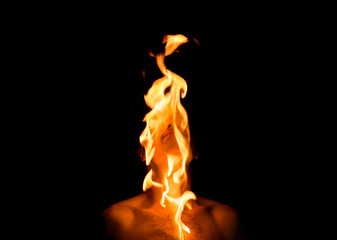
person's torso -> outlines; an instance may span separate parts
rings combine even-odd
[[[132,225],[129,238],[137,240],[159,240],[163,239],[168,240],[179,240],[179,229],[176,224],[174,216],[171,216],[162,212],[155,212],[145,209],[136,209],[134,212],[134,221]],[[207,208],[201,208],[194,211],[184,211],[181,217],[182,222],[190,229],[190,233],[183,231],[184,236],[184,240],[225,240],[220,234],[216,224]]]

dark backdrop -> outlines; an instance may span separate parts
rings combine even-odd
[[[159,51],[163,48],[161,42],[164,34],[183,34],[191,39],[196,37],[200,45],[193,41],[180,47],[179,52],[167,57],[167,67],[184,78],[188,84],[188,94],[182,102],[188,112],[191,131],[200,158],[193,161],[192,176],[192,190],[197,194],[230,205],[238,211],[249,237],[261,236],[261,229],[270,220],[263,209],[274,207],[274,201],[279,198],[278,190],[281,184],[278,177],[284,164],[288,128],[289,114],[284,114],[291,85],[284,70],[287,66],[285,51],[276,32],[271,30],[272,24],[247,21],[219,24],[212,30],[206,26],[187,31],[164,30],[157,26],[139,26],[134,30],[130,28],[107,28],[108,24],[97,21],[77,24],[75,20],[63,30],[61,35],[55,36],[51,54],[55,56],[49,73],[50,79],[45,97],[52,100],[46,103],[48,132],[51,137],[52,166],[49,172],[54,174],[53,183],[61,191],[57,196],[59,202],[64,204],[76,215],[70,219],[64,218],[71,225],[80,222],[77,233],[82,232],[96,240],[103,237],[100,213],[112,204],[142,193],[142,183],[146,173],[145,163],[138,158],[139,136],[146,125],[141,122],[147,110],[143,97],[154,80],[161,77],[154,59],[149,56],[148,51]],[[141,73],[145,69],[145,80]]]

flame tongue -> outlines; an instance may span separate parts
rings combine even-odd
[[[146,165],[149,165],[155,156],[156,152],[160,152],[158,141],[163,140],[162,135],[166,131],[167,125],[174,125],[171,130],[178,146],[179,154],[172,154],[168,152],[162,151],[160,158],[164,157],[166,161],[160,163],[156,170],[161,172],[159,174],[159,179],[153,180],[153,173],[151,169],[144,179],[143,188],[144,191],[153,186],[162,188],[162,196],[160,204],[166,208],[165,202],[169,201],[171,206],[175,209],[175,221],[178,227],[179,233],[179,238],[183,240],[183,231],[190,232],[189,228],[181,222],[181,214],[185,206],[192,207],[187,203],[191,199],[197,199],[193,192],[184,189],[187,185],[187,177],[186,166],[192,158],[190,146],[190,136],[187,113],[180,101],[180,98],[184,98],[187,93],[187,82],[181,77],[167,69],[164,62],[165,57],[171,54],[182,44],[189,41],[184,35],[178,35],[167,35],[162,42],[166,44],[164,53],[156,55],[157,64],[164,76],[154,82],[152,86],[144,97],[146,103],[152,110],[145,115],[144,120],[146,122],[146,126],[140,137],[140,143],[145,149]],[[174,184],[180,186],[180,191],[171,192]]]

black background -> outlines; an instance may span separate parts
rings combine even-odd
[[[190,19],[192,27],[160,27],[154,19],[152,24],[118,25],[116,19],[112,25],[111,20],[95,14],[93,18],[76,18],[62,24],[59,30],[50,32],[44,43],[48,57],[43,65],[46,78],[38,103],[43,116],[39,121],[43,130],[41,135],[43,152],[49,160],[44,174],[51,179],[50,192],[44,203],[53,200],[63,209],[62,226],[73,230],[74,234],[83,234],[94,239],[103,238],[101,212],[112,204],[142,193],[142,183],[146,173],[145,163],[138,158],[139,136],[146,125],[141,121],[148,110],[143,98],[153,81],[161,76],[154,59],[148,55],[149,51],[157,52],[163,50],[162,39],[165,34],[185,34],[191,41],[181,46],[178,52],[166,58],[167,68],[183,77],[188,85],[187,96],[182,102],[188,113],[192,136],[199,154],[199,159],[193,160],[192,177],[192,190],[198,195],[230,205],[238,211],[249,240],[268,234],[266,228],[273,224],[270,214],[277,215],[276,205],[282,200],[283,174],[292,158],[291,151],[295,143],[288,138],[293,127],[293,113],[298,108],[292,104],[295,86],[291,73],[294,56],[289,56],[289,35],[280,34],[282,27],[276,21],[268,21],[269,17],[259,18],[252,14],[214,20],[214,24],[209,29],[209,23]],[[53,23],[53,29],[60,23]],[[145,69],[145,80],[142,74]],[[200,45],[192,39],[197,39]]]

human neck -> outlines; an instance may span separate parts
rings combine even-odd
[[[178,198],[183,195],[185,191],[190,191],[190,184],[188,178],[186,174],[180,178],[178,183],[174,181],[174,174],[181,169],[181,161],[176,159],[175,160],[172,169],[171,173],[169,174],[169,170],[167,167],[163,167],[156,165],[152,167],[153,173],[153,180],[158,183],[162,184],[163,187],[152,186],[151,189],[152,196],[154,203],[161,203],[163,195],[167,190],[166,196],[174,198]],[[186,166],[186,170],[187,168],[189,166]]]
[[[166,211],[171,212],[175,214],[179,206],[178,204],[173,201],[169,200],[168,199],[168,198],[173,199],[178,199],[182,196],[185,191],[190,191],[190,186],[188,185],[185,186],[185,190],[183,192],[182,189],[184,189],[180,186],[175,186],[173,187],[169,185],[169,191],[164,199],[164,202],[162,202],[163,199],[164,189],[159,187],[154,186],[150,188],[147,192],[148,192],[149,201],[151,208],[158,209],[162,209],[163,206],[166,210]]]

